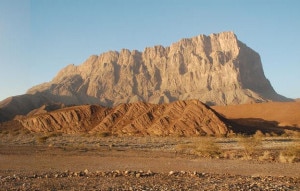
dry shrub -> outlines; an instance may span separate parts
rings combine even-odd
[[[300,138],[300,132],[299,131],[289,130],[284,130],[284,133],[280,136],[287,137]]]
[[[283,152],[280,152],[279,156],[278,160],[279,158],[279,162],[284,163],[293,163],[295,159],[295,156],[294,155],[288,156],[290,155],[283,154]]]
[[[270,151],[264,151],[263,155],[261,156],[259,156],[259,160],[262,161],[267,161],[274,160],[274,158],[271,153]]]
[[[288,163],[299,162],[300,160],[300,145],[299,143],[294,146],[289,147],[284,150],[280,152],[278,159],[280,160],[278,161],[284,163]]]
[[[186,144],[182,144],[176,145],[175,150],[178,152],[191,154],[203,157],[219,158],[221,155],[221,150],[217,144],[211,139],[207,138],[204,138],[199,141],[192,143]]]
[[[191,144],[177,144],[175,147],[175,151],[181,153],[190,153],[190,150],[194,150],[195,149],[195,145],[190,143]]]
[[[253,136],[254,138],[259,139],[263,138],[265,136],[264,133],[261,132],[263,131],[257,130]]]
[[[238,151],[232,150],[226,150],[228,151],[224,151],[222,155],[224,157],[222,158],[229,159],[235,159],[240,158],[240,157],[237,152]]]
[[[235,133],[231,131],[232,132],[230,132],[225,136],[228,138],[235,138],[239,135]]]
[[[208,157],[219,158],[220,154],[221,156],[221,151],[219,147],[213,140],[209,139],[203,139],[197,146],[195,151],[198,156]]]
[[[291,133],[291,137],[296,138],[300,138],[300,132],[298,131],[294,131],[292,132]]]
[[[42,144],[46,143],[46,142],[49,138],[54,137],[62,136],[62,133],[58,132],[48,132],[50,133],[46,133],[41,136],[37,136],[36,138],[36,142]]]
[[[244,158],[247,159],[252,159],[253,156],[256,150],[260,149],[259,148],[262,144],[262,140],[261,138],[256,136],[257,137],[239,137],[238,139],[238,143],[243,147],[244,151]]]
[[[275,132],[271,132],[270,136],[271,135],[273,137],[278,137],[280,135]]]

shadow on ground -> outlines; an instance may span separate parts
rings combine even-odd
[[[293,126],[280,126],[278,122],[276,121],[268,121],[263,119],[257,118],[240,118],[236,119],[230,119],[228,123],[232,126],[232,130],[236,133],[249,134],[253,134],[257,131],[259,130],[263,132],[264,133],[275,133],[279,135],[285,134],[287,130],[291,131],[300,132],[300,128]]]

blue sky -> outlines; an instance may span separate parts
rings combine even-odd
[[[71,63],[79,65],[91,55],[100,54],[109,50],[118,50],[125,48],[132,50],[136,49],[142,51],[147,47],[160,44],[166,46],[181,39],[203,34],[218,33],[224,31],[234,31],[240,40],[260,54],[265,74],[277,92],[285,96],[293,98],[300,97],[300,34],[300,0],[294,0],[194,0],[30,0],[0,0],[0,100],[10,96],[22,94],[32,86],[51,80],[62,68]]]

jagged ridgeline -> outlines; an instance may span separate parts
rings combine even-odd
[[[141,101],[154,104],[167,103],[178,100],[197,99],[209,105],[220,105],[272,101],[287,101],[288,99],[276,93],[264,74],[259,54],[254,51],[238,40],[234,32],[223,32],[218,34],[212,34],[208,36],[203,35],[181,40],[167,47],[157,46],[147,48],[142,52],[135,50],[131,51],[124,49],[119,52],[115,51],[109,51],[98,56],[94,55],[89,58],[81,65],[69,65],[60,71],[52,81],[35,86],[28,90],[27,94],[10,98],[0,103],[1,121],[11,119],[17,115],[23,115],[43,105],[60,104],[67,105],[100,104],[104,106],[115,106],[120,104]]]

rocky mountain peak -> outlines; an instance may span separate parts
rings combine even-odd
[[[94,104],[100,104],[104,106],[114,106],[124,103],[128,103],[140,101],[151,103],[167,103],[179,100],[197,99],[209,105],[221,105],[271,101],[287,101],[288,99],[276,93],[267,79],[264,74],[259,54],[237,39],[236,35],[232,32],[222,32],[222,33],[207,35],[200,35],[195,37],[182,39],[168,47],[159,46],[148,47],[142,52],[135,50],[122,49],[121,51],[111,51],[96,55],[90,56],[85,62],[80,65],[69,65],[60,71],[52,81],[38,85],[28,90],[26,97],[31,96],[30,100],[35,100],[34,103],[41,103],[45,104],[54,103],[69,105]],[[36,108],[36,104],[35,105],[24,109],[17,114],[25,114]],[[6,108],[2,108],[2,112],[10,113],[12,104],[6,104]],[[17,107],[22,109],[22,96],[20,96],[18,101],[13,103],[20,105]]]

